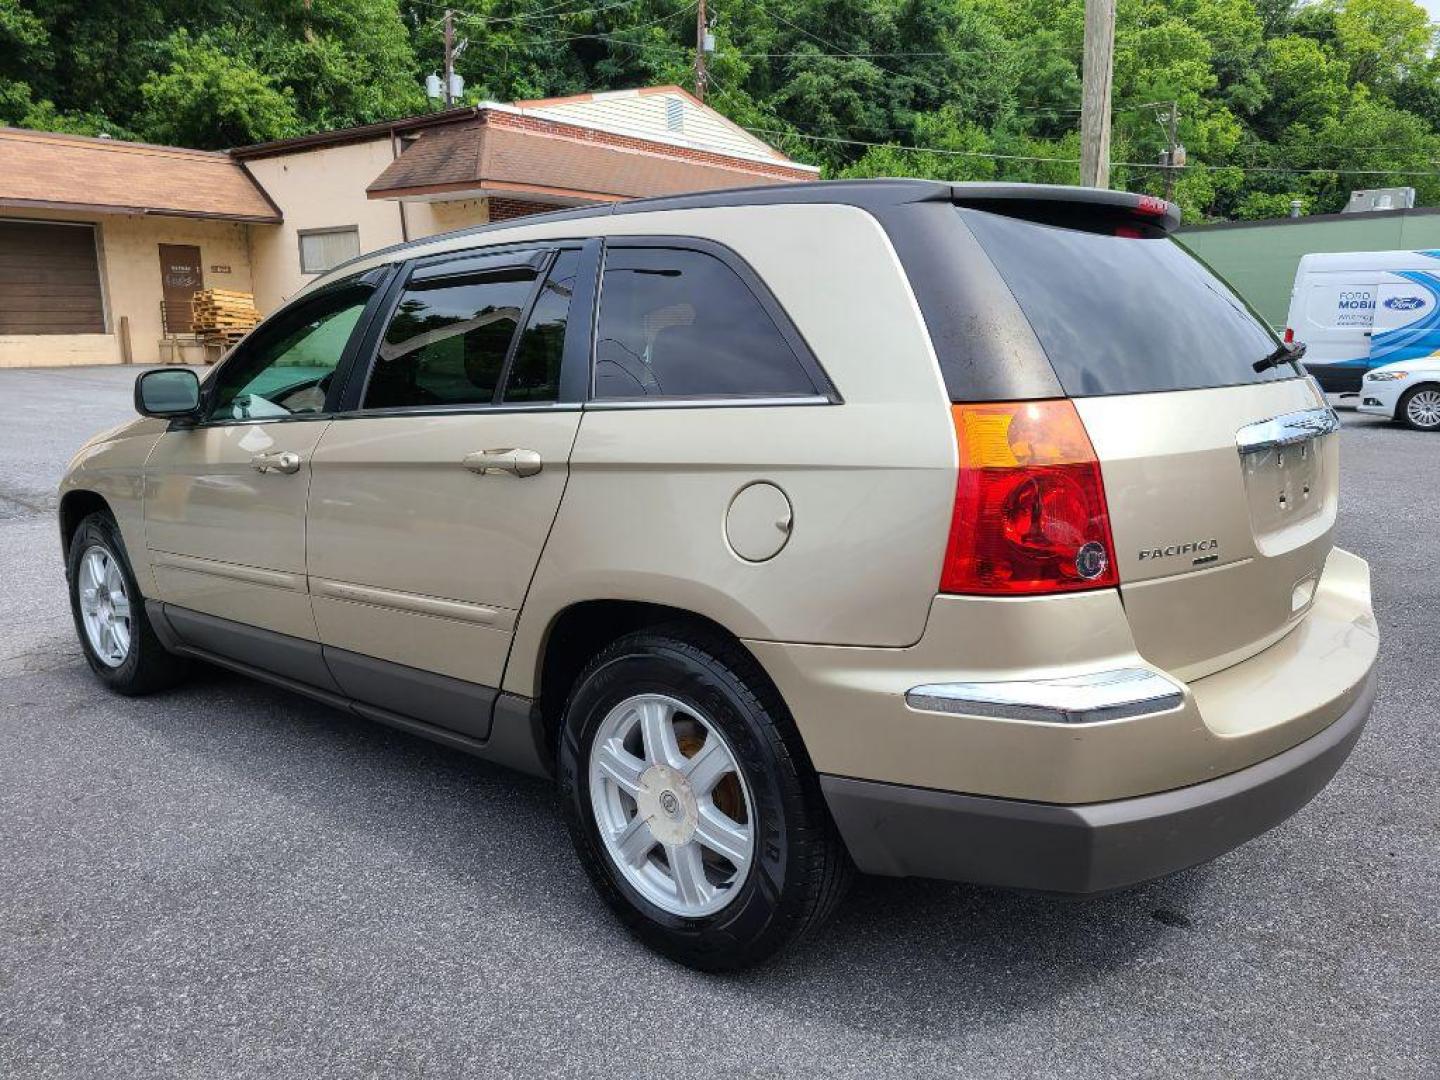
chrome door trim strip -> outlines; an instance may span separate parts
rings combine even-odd
[[[1237,449],[1242,456],[1309,441],[1338,431],[1341,425],[1337,413],[1327,406],[1288,413],[1242,427],[1236,433]]]
[[[313,594],[320,597],[377,606],[399,611],[467,622],[499,630],[512,629],[516,612],[507,609],[443,598],[397,591],[327,579],[310,578],[310,586]]]
[[[153,566],[201,574],[302,593],[306,592],[305,575],[261,568],[169,552],[156,551],[151,554]]]
[[[1168,712],[1183,705],[1185,689],[1167,676],[1147,668],[1121,668],[1052,679],[931,684],[914,687],[905,694],[907,706],[919,710],[1034,722],[1068,724],[1088,724]]]
[[[605,411],[639,409],[673,409],[814,406],[836,404],[829,398],[822,395],[795,395],[774,397],[731,397],[669,398],[662,397],[627,399],[593,399],[585,403],[585,411]]]

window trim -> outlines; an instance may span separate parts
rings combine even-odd
[[[508,252],[494,257],[448,260],[459,264],[453,272],[429,272],[436,264],[428,260],[413,262],[406,267],[402,283],[395,291],[385,317],[368,349],[364,375],[353,408],[345,411],[361,415],[412,415],[420,411],[463,412],[492,408],[503,386],[510,362],[529,313],[544,282],[552,254],[548,249],[532,249],[513,252],[517,256],[529,255],[529,258],[507,258]],[[364,402],[374,375],[383,338],[404,295],[414,282],[442,285],[448,278],[464,278],[504,271],[508,269],[531,269],[536,274],[502,360],[496,386],[490,402],[470,402],[365,408]]]
[[[843,404],[843,398],[794,322],[764,281],[741,255],[723,243],[707,238],[673,235],[626,235],[603,237],[603,255],[612,248],[689,251],[714,257],[733,271],[771,320],[811,383],[813,392],[807,395],[731,394],[679,397],[600,398],[595,395],[596,346],[603,301],[604,258],[599,268],[588,363],[586,398],[586,409],[733,407],[772,407],[790,405]]]
[[[348,385],[351,369],[384,299],[394,287],[395,264],[372,268],[341,278],[295,297],[268,316],[248,332],[206,376],[201,383],[202,419],[197,421],[171,420],[168,430],[276,423],[306,422],[333,419],[344,388]],[[239,363],[248,352],[247,346],[257,334],[298,307],[342,289],[369,283],[366,279],[373,279],[373,289],[338,359],[323,409],[317,412],[275,417],[240,418],[212,418],[213,399],[225,371],[229,366]]]
[[[584,405],[584,384],[592,341],[601,249],[601,239],[584,237],[509,242],[480,248],[469,248],[393,264],[396,273],[370,320],[331,417],[336,420],[382,417],[447,416],[483,413],[550,412],[576,411]],[[522,321],[510,344],[494,398],[490,403],[474,403],[363,408],[363,402],[378,356],[380,343],[407,287],[418,272],[426,272],[425,280],[532,265],[538,265],[536,282],[522,313]],[[500,399],[523,328],[559,253],[566,249],[580,252],[581,264],[567,322],[557,402],[505,402]],[[444,267],[455,264],[453,274]]]
[[[358,223],[350,225],[303,229],[297,230],[297,252],[299,269],[301,274],[308,277],[318,277],[341,267],[363,254],[360,248]],[[307,237],[337,234],[355,234],[357,250],[356,255],[343,259],[332,266],[316,270],[307,269],[305,265],[304,241]]]

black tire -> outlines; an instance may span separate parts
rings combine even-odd
[[[763,962],[818,928],[832,912],[853,875],[853,866],[829,816],[815,776],[786,707],[752,657],[734,642],[685,625],[627,634],[595,657],[577,680],[567,704],[559,739],[557,771],[567,823],[581,861],[603,899],[635,936],[665,956],[693,968],[714,972],[739,969]],[[601,839],[589,796],[589,755],[597,729],[612,707],[631,696],[648,692],[662,693],[698,709],[722,734],[735,756],[754,801],[755,853],[745,880],[736,886],[734,898],[716,913],[695,919],[674,915],[650,902],[620,873]]]
[[[143,695],[171,687],[184,678],[188,671],[188,661],[168,652],[160,642],[146,615],[143,597],[133,573],[120,532],[113,518],[107,512],[95,512],[83,519],[70,539],[67,561],[67,577],[72,614],[82,649],[91,669],[106,686],[118,693],[130,696]],[[130,645],[123,662],[113,666],[99,656],[88,637],[83,620],[79,593],[80,567],[85,554],[96,547],[103,548],[120,570],[130,602]]]
[[[1402,397],[1397,405],[1395,416],[1396,421],[1415,430],[1428,431],[1435,431],[1440,430],[1440,417],[1435,418],[1434,422],[1420,422],[1410,416],[1410,408],[1412,399],[1422,392],[1429,394],[1435,394],[1440,388],[1433,384],[1425,384],[1411,389]]]

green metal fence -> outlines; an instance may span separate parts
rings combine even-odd
[[[1440,208],[1325,215],[1182,228],[1176,238],[1219,273],[1277,330],[1284,326],[1299,258],[1308,253],[1440,249]]]

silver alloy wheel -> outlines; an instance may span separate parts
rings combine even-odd
[[[85,551],[79,563],[77,590],[82,621],[88,641],[93,651],[106,666],[114,668],[121,666],[129,655],[132,638],[131,606],[123,575],[116,557],[104,545],[94,544]]]
[[[1440,390],[1424,389],[1413,394],[1408,400],[1406,406],[1406,417],[1414,426],[1428,429],[1440,427]]]
[[[634,889],[656,906],[678,916],[697,918],[718,912],[736,896],[752,864],[755,846],[754,802],[734,755],[718,728],[690,706],[665,695],[646,693],[629,698],[615,706],[600,723],[589,756],[589,785],[592,807],[601,840],[613,862]]]

